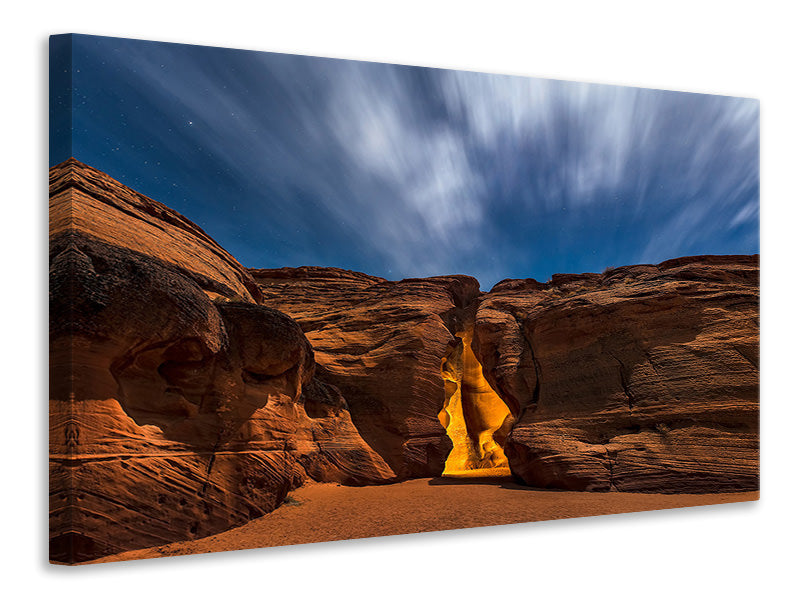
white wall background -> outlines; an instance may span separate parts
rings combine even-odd
[[[0,400],[3,458],[1,564],[4,597],[101,598],[201,598],[414,597],[580,597],[665,598],[787,596],[796,585],[798,392],[796,387],[798,325],[796,297],[799,108],[797,19],[788,2],[589,2],[360,2],[150,1],[122,2],[65,0],[58,2],[17,2],[4,6],[2,106],[3,320],[2,366],[7,390]],[[47,237],[46,182],[47,154],[47,35],[73,32],[285,52],[754,97],[762,100],[762,246],[763,270],[762,501],[753,503],[293,547],[71,569],[46,564]]]

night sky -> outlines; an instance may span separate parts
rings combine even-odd
[[[392,279],[458,273],[476,276],[485,290],[504,278],[534,277],[544,282],[557,272],[598,272],[610,266],[658,262],[678,256],[702,254],[749,254],[759,252],[759,105],[757,100],[174,44],[75,35],[51,38],[51,165],[73,156],[188,216],[247,267],[316,265],[344,267]]]

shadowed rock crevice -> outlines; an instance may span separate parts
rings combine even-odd
[[[439,417],[445,397],[445,384],[441,374],[442,360],[461,342],[453,333],[461,329],[472,304],[481,293],[476,279],[461,275],[392,281],[335,268],[302,267],[250,270],[261,289],[265,304],[279,309],[297,321],[315,349],[316,371],[320,380],[339,389],[350,407],[353,421],[361,436],[389,465],[399,478],[435,476],[442,472],[453,445]]]

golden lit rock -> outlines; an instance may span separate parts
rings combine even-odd
[[[462,341],[442,362],[442,374],[445,384],[446,401],[440,415],[440,419],[453,443],[453,449],[448,457],[443,474],[451,476],[511,475],[503,448],[503,444],[513,424],[513,418],[507,406],[491,387],[483,375],[483,370],[472,349],[472,326],[456,335]]]

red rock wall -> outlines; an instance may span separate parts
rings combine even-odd
[[[355,424],[364,440],[383,457],[400,478],[440,475],[453,445],[438,417],[444,405],[445,392],[441,369],[442,361],[460,341],[453,333],[460,328],[471,303],[479,293],[477,280],[466,276],[440,277],[389,282],[382,279],[340,269],[310,268],[250,271],[260,286],[265,304],[279,308],[299,323],[315,350],[318,378],[339,388],[347,401]]]
[[[600,275],[554,276],[550,285],[516,281],[501,282],[481,301],[476,320],[475,348],[489,379],[508,400],[518,418],[505,447],[513,474],[528,485],[575,490],[681,492],[709,492],[758,489],[759,280],[758,257],[686,257],[655,265],[624,267]]]
[[[261,295],[247,271],[188,221],[75,160],[51,169],[50,310],[51,401],[50,406],[51,559],[62,562],[81,561],[116,552],[217,533],[272,511],[306,478],[357,485],[387,482],[396,477],[388,466],[358,435],[340,391],[315,379],[314,351],[297,323],[283,313],[254,303]]]
[[[467,403],[500,396],[513,419],[493,419],[505,411],[465,410],[461,438],[483,447],[490,440],[483,433],[503,424],[490,438],[502,446],[513,476],[528,485],[571,490],[670,492],[709,492],[758,489],[758,257],[692,257],[610,270],[604,274],[554,275],[550,283],[510,279],[481,294],[476,279],[462,275],[391,281],[342,269],[309,267],[247,271],[190,220],[73,159],[51,169],[50,307],[51,323],[51,558],[67,563],[125,550],[213,534],[270,512],[306,477],[356,486],[440,475],[453,446],[441,412],[460,384],[478,390]],[[460,361],[471,334],[469,370]]]

